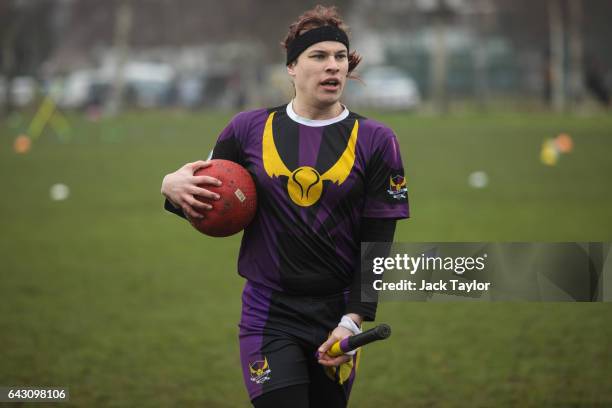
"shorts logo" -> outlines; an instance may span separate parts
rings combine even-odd
[[[264,360],[259,360],[249,363],[250,379],[257,384],[262,384],[270,379],[271,370],[266,357],[264,357]]]
[[[407,198],[406,194],[407,190],[405,177],[401,175],[397,175],[390,178],[390,185],[387,191],[389,195],[395,199],[405,199]]]

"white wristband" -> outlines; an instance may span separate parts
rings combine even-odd
[[[354,335],[359,334],[363,331],[357,325],[349,316],[345,315],[343,315],[341,320],[338,324],[338,327],[342,327],[352,332],[353,334]],[[355,354],[357,350],[353,350],[344,354],[349,355],[351,356]]]
[[[345,315],[344,315],[338,325],[340,327],[342,327],[352,332],[353,334],[354,335],[359,334],[363,331],[357,325],[349,316]]]

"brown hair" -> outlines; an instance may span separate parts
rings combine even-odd
[[[305,12],[301,15],[289,27],[289,31],[285,39],[280,43],[286,50],[289,44],[298,36],[312,29],[327,25],[334,26],[342,30],[348,35],[348,27],[344,22],[338,11],[337,7],[333,6],[329,7],[318,5],[312,9]],[[353,50],[348,56],[349,67],[348,69],[350,79],[350,73],[354,70],[363,58]]]

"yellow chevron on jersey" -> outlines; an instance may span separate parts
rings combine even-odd
[[[308,207],[319,201],[323,191],[323,181],[330,181],[338,185],[343,184],[348,177],[355,163],[355,150],[359,127],[359,123],[356,119],[345,149],[336,162],[331,168],[321,175],[315,168],[308,166],[303,166],[291,171],[286,166],[279,154],[274,141],[272,126],[275,112],[271,112],[267,118],[263,134],[262,147],[262,160],[265,171],[270,178],[282,176],[288,176],[287,191],[289,196],[294,203],[302,207]]]

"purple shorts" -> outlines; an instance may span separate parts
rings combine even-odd
[[[355,369],[351,372],[349,380],[340,385],[326,373],[324,367],[318,363],[314,353],[328,337],[330,332],[336,327],[346,309],[346,295],[342,293],[328,296],[296,296],[274,291],[247,281],[242,294],[242,311],[239,334],[241,362],[244,381],[251,400],[267,392],[297,384],[308,384],[312,387],[329,387],[333,390],[343,393],[347,401],[355,376]]]

